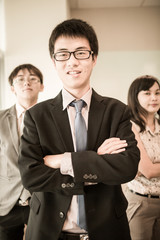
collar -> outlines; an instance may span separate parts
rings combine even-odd
[[[63,108],[64,111],[72,101],[76,100],[75,97],[72,96],[67,90],[63,88],[62,91]],[[90,107],[91,98],[92,94],[92,88],[90,88],[87,93],[83,96],[82,97],[81,99],[85,101],[87,105],[88,106],[86,106],[88,110]]]
[[[17,118],[19,118],[20,117],[22,113],[26,111],[25,107],[24,109],[17,101],[16,106]]]
[[[146,131],[151,132],[149,133],[153,135],[160,134],[160,126],[158,122],[158,120],[159,119],[155,118],[155,129],[153,133],[147,125],[146,127]]]

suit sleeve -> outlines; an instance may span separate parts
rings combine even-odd
[[[24,128],[23,134],[21,138],[20,150],[19,159],[18,161],[22,180],[23,186],[31,192],[51,192],[60,191],[70,195],[71,194],[75,193],[80,190],[80,186],[74,183],[72,176],[63,175],[60,173],[60,169],[55,169],[48,167],[44,164],[43,158],[46,154],[43,149],[48,149],[48,144],[42,146],[41,143],[43,140],[43,132],[41,138],[39,135],[39,130],[37,126],[33,117],[31,116],[30,111],[26,111],[24,122],[25,127]],[[54,148],[52,153],[54,155]],[[49,139],[49,133],[47,133]],[[44,138],[48,138],[45,135]],[[59,154],[56,152],[55,150],[55,154]]]
[[[55,112],[55,116],[61,114],[59,119],[66,119],[62,121],[54,120],[50,117],[50,111],[42,111],[46,108],[46,104],[39,107],[37,105],[26,112],[24,122],[25,127],[23,133],[20,146],[19,165],[23,186],[31,192],[52,192],[59,191],[70,195],[77,194],[81,194],[82,188],[84,182],[99,182],[107,184],[115,184],[115,185],[127,182],[131,180],[135,177],[137,171],[139,159],[139,151],[136,145],[137,144],[132,131],[127,108],[124,104],[117,104],[106,107],[104,104],[98,103],[98,106],[92,103],[94,109],[91,120],[95,117],[100,122],[96,125],[94,120],[90,125],[90,130],[91,134],[96,128],[96,134],[93,134],[94,138],[90,137],[88,150],[83,152],[72,152],[71,147],[65,147],[66,141],[70,142],[71,140],[68,135],[70,130],[64,131],[62,129],[62,125],[67,119],[66,115],[62,115],[61,111]],[[54,169],[44,165],[43,157],[47,155],[58,154],[64,153],[65,152],[71,152],[73,169],[74,173],[74,178],[68,175],[64,175],[60,173],[60,169]],[[117,137],[127,140],[128,146],[125,152],[118,154],[112,154],[98,155],[97,150],[104,140],[111,137]],[[103,112],[102,117],[94,113],[99,109],[99,113]],[[94,142],[90,144],[92,140]],[[90,111],[92,114],[92,109]]]
[[[75,181],[78,182],[100,182],[109,185],[116,185],[125,183],[132,180],[136,175],[140,158],[139,150],[137,147],[137,143],[134,134],[131,129],[131,124],[130,122],[128,109],[126,105],[118,105],[114,108],[113,106],[112,114],[106,111],[106,118],[104,115],[104,120],[102,124],[101,123],[101,128],[97,142],[97,144],[94,151],[88,151],[76,153],[72,153],[72,162],[74,171]],[[127,140],[128,146],[124,152],[116,154],[110,154],[98,155],[97,150],[104,140],[111,137],[117,137],[123,140]],[[108,128],[110,129],[108,134],[104,135]],[[105,136],[102,141],[101,135]]]

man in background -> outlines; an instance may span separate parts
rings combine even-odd
[[[28,201],[31,195],[22,185],[21,178],[18,165],[18,158],[20,138],[23,130],[23,119],[25,111],[30,108],[37,103],[39,91],[40,93],[43,89],[43,76],[40,70],[34,66],[30,64],[24,64],[16,67],[11,73],[9,77],[9,83],[11,87],[11,91],[15,94],[16,98],[16,104],[8,109],[0,111],[0,240],[22,240],[24,233],[24,227],[27,222],[29,214],[29,208]]]

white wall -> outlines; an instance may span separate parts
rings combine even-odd
[[[100,94],[112,96],[126,102],[128,88],[131,82],[138,76],[144,74],[152,74],[160,78],[160,8],[134,8],[106,9],[70,10],[66,0],[12,0],[5,0],[6,34],[5,74],[3,93],[3,100],[2,104],[3,108],[12,105],[15,100],[10,91],[7,78],[13,68],[20,64],[27,62],[34,64],[43,72],[45,84],[44,92],[40,96],[40,101],[53,97],[58,93],[61,88],[61,82],[55,72],[49,55],[48,46],[48,40],[53,29],[58,23],[70,17],[81,18],[88,21],[95,29],[99,40],[100,50],[97,64],[93,72],[92,79],[92,85]]]
[[[144,8],[126,8],[94,9],[71,10],[71,17],[74,17],[83,19],[90,23],[94,28],[96,30],[99,41],[100,52],[97,65],[94,70],[94,73],[92,77],[92,85],[99,93],[117,98],[126,103],[127,101],[127,95],[130,84],[136,77],[146,74],[151,74],[160,79],[160,8],[148,7]]]
[[[127,103],[127,96],[129,87],[132,81],[137,77],[142,75],[149,74],[156,76],[160,79],[160,51],[120,51],[116,52],[112,51],[107,51],[103,52],[100,52],[97,65],[94,70],[94,74],[92,78],[92,84],[95,89],[101,94],[116,98],[126,103]]]
[[[99,39],[100,51],[141,51],[160,50],[160,7],[141,7],[137,8],[119,8],[97,9],[93,9],[71,10],[71,17],[81,18],[89,22],[95,29]]]
[[[69,9],[67,4],[67,0],[15,0],[13,1],[9,0],[5,0],[5,8],[6,30],[6,42],[5,65],[5,74],[3,94],[3,100],[2,105],[4,108],[12,105],[15,100],[15,96],[11,93],[8,81],[8,77],[10,73],[17,65],[25,63],[30,63],[38,67],[42,72],[44,76],[44,82],[45,88],[43,93],[40,93],[39,101],[41,101],[53,97],[58,93],[61,88],[61,83],[59,79],[54,70],[51,59],[49,53],[48,46],[49,38],[54,27],[59,23],[69,17]]]

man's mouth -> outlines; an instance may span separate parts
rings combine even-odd
[[[82,73],[79,71],[68,71],[67,74],[72,75],[76,75]]]
[[[30,88],[27,88],[23,89],[23,91],[32,91],[32,89]]]

